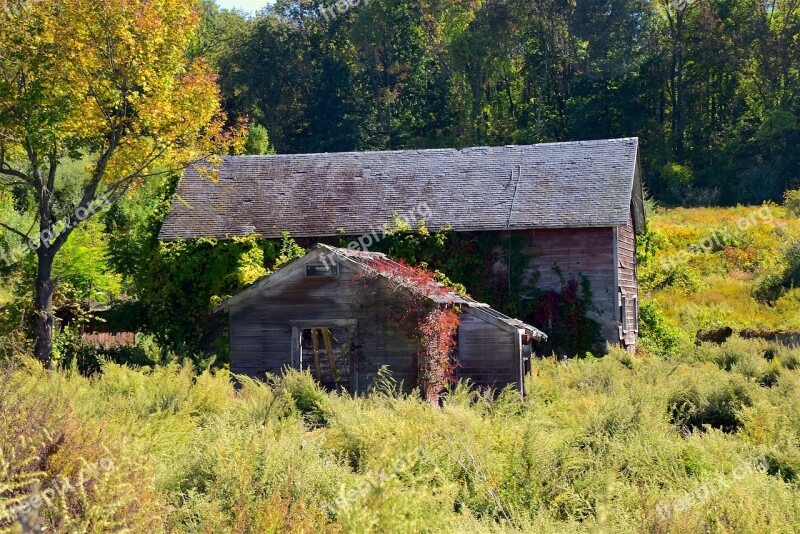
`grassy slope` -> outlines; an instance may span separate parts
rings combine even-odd
[[[790,289],[773,306],[757,301],[752,294],[766,274],[782,270],[783,255],[789,244],[800,239],[800,219],[790,216],[782,206],[771,205],[762,207],[704,208],[661,210],[650,218],[651,242],[648,257],[639,268],[646,297],[656,302],[668,319],[691,338],[700,329],[730,326],[737,330],[752,328],[772,330],[800,330],[800,288]],[[731,237],[723,246],[715,245],[710,253],[691,254],[689,261],[665,269],[662,260],[668,260],[707,237],[721,236],[726,228]],[[756,225],[741,223],[745,230],[738,230],[739,221],[755,216]]]

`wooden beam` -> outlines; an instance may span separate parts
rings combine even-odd
[[[320,383],[322,382],[321,365],[319,350],[318,333],[317,329],[311,329],[312,345],[316,377],[317,381]]]
[[[339,379],[339,374],[335,362],[335,357],[333,352],[332,345],[331,333],[329,327],[321,329],[326,351],[328,355],[330,368],[331,368],[334,378],[337,382]]]
[[[524,371],[524,364],[523,353],[522,336],[526,334],[524,329],[519,329],[514,336],[515,344],[514,354],[516,361],[516,365],[517,383],[518,389],[523,396],[525,392],[524,387],[524,380],[525,376]]]

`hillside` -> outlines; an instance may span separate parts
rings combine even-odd
[[[649,218],[649,233],[641,239],[639,245],[640,275],[644,301],[649,301],[662,311],[668,323],[677,327],[683,342],[693,341],[697,332],[729,327],[738,332],[749,329],[768,335],[780,332],[795,332],[800,329],[800,292],[797,268],[800,219],[783,206],[766,204],[762,206],[742,206],[734,208],[695,208],[659,209]]]

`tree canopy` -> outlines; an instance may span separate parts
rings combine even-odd
[[[645,176],[650,192],[664,202],[676,204],[755,203],[767,199],[779,200],[786,188],[796,187],[800,178],[800,78],[800,2],[793,0],[380,0],[351,3],[350,9],[330,9],[332,2],[316,0],[282,0],[249,20],[230,12],[219,12],[207,1],[207,20],[216,22],[214,61],[220,73],[224,108],[233,116],[249,116],[266,128],[278,153],[473,146],[637,136],[642,138]]]
[[[52,298],[58,278],[52,274],[53,260],[75,229],[104,205],[112,202],[148,178],[210,153],[223,141],[222,128],[226,119],[219,108],[216,80],[204,59],[186,56],[200,18],[195,6],[182,0],[61,0],[57,2],[16,1],[0,13],[0,163],[0,188],[11,189],[22,199],[20,225],[14,226],[8,221],[0,221],[4,228],[37,254],[35,311],[37,357],[47,361],[52,350]],[[77,171],[67,179],[60,170],[66,162],[79,162]]]

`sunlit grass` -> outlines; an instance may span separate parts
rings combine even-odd
[[[48,508],[41,513],[51,527],[79,523],[90,531],[95,524],[178,532],[468,532],[792,532],[800,527],[800,350],[735,338],[724,345],[691,346],[673,358],[638,358],[614,349],[606,358],[562,362],[535,360],[524,399],[511,389],[496,395],[476,392],[463,383],[446,395],[442,408],[395,391],[387,380],[367,398],[322,392],[309,375],[294,373],[265,384],[246,379],[237,391],[226,372],[196,374],[189,368],[171,364],[146,372],[108,363],[99,377],[87,378],[66,371],[45,371],[35,364],[7,373],[0,383],[0,406],[31,415],[0,424],[0,443],[14,443],[40,435],[42,427],[71,445],[66,451],[32,451],[54,459],[45,465],[44,480],[71,472],[83,457],[96,458],[111,454],[121,470],[86,495],[85,507]],[[713,480],[725,483],[687,506],[676,504]],[[758,461],[765,467],[738,479],[734,474]]]
[[[792,243],[800,239],[800,219],[791,216],[782,206],[766,205],[729,208],[682,208],[658,211],[649,221],[656,252],[639,267],[646,298],[656,300],[668,320],[682,329],[688,337],[702,329],[729,326],[735,329],[796,330],[800,327],[800,297],[797,289],[790,289],[773,304],[758,301],[753,294],[763,278],[782,269],[783,254]],[[689,246],[702,243],[707,237],[712,241],[718,236],[711,251],[693,254],[684,262],[677,259],[681,251],[690,252]],[[675,261],[672,271],[663,269],[671,261]],[[727,239],[720,246],[724,234]],[[647,292],[654,283],[657,287]],[[671,271],[671,277],[664,278]]]

